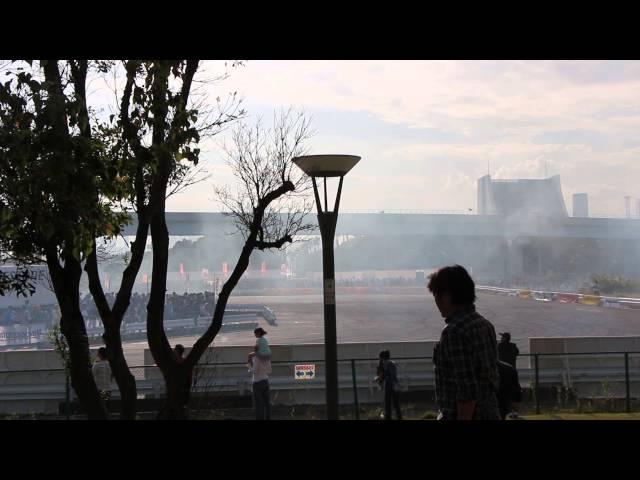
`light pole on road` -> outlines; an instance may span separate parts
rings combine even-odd
[[[354,167],[361,157],[349,155],[308,155],[294,158],[293,162],[312,178],[313,185],[318,215],[318,223],[321,235],[323,254],[324,327],[325,347],[325,364],[327,420],[338,420],[338,379],[336,314],[335,297],[334,242],[341,193],[344,176]],[[339,182],[333,210],[329,210],[327,195],[327,180],[331,177],[339,177]],[[319,195],[317,181],[320,177],[324,179],[324,209]]]

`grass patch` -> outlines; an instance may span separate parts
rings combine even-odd
[[[521,418],[528,420],[640,420],[640,413],[551,413],[553,414],[529,415],[525,415]]]

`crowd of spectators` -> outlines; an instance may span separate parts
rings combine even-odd
[[[58,304],[52,305],[29,305],[16,307],[12,306],[0,308],[0,325],[5,326],[9,326],[17,324],[22,325],[43,324],[49,327],[59,322],[60,314]]]
[[[188,293],[178,294],[174,292],[165,296],[165,313],[164,317],[166,320],[194,318],[212,315],[215,304],[215,295],[211,292]],[[125,315],[123,322],[126,324],[137,323],[146,321],[146,309],[149,298],[149,295],[145,293],[140,294],[136,292],[132,294],[129,306]],[[81,301],[81,308],[84,318],[90,322],[99,321],[98,313],[91,295],[87,294]],[[106,295],[108,303],[112,306],[115,301],[115,293],[110,293]]]
[[[212,316],[215,305],[215,295],[211,292],[189,293],[180,294],[174,293],[166,295],[165,306],[165,319],[169,320]],[[43,324],[47,329],[59,323],[60,317],[60,311],[57,304],[51,305],[38,305],[12,306],[0,309],[0,326]],[[133,293],[127,311],[123,320],[125,324],[137,323],[146,321],[146,308],[148,301],[148,294]],[[91,294],[86,294],[81,300],[81,311],[84,318],[90,328],[100,326],[100,318]],[[115,293],[107,293],[105,298],[112,307],[115,300]]]
[[[165,319],[169,320],[212,316],[215,305],[215,296],[213,292],[186,293],[180,294],[174,292],[166,295],[165,306]],[[52,305],[29,305],[18,307],[12,307],[0,308],[0,324],[4,326],[15,325],[44,324],[45,328],[49,328],[59,322],[60,314],[58,304]],[[361,278],[354,278],[348,279],[337,279],[336,284],[341,287],[375,287],[424,285],[424,280],[409,277]],[[126,312],[124,320],[124,324],[138,323],[146,321],[146,308],[149,298],[147,293],[136,293],[132,294],[129,306]],[[81,298],[81,311],[84,318],[90,328],[100,326],[100,318],[92,296],[88,293]],[[291,279],[283,282],[281,286],[315,288],[322,288],[322,279]],[[105,293],[109,305],[113,306],[115,299],[115,293]],[[241,284],[237,287],[239,291],[246,286]]]

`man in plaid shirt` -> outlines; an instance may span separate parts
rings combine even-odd
[[[496,334],[493,325],[475,311],[475,284],[463,266],[455,265],[442,268],[430,276],[428,288],[433,294],[437,305],[446,323],[440,338],[434,349],[433,359],[435,371],[437,405],[440,409],[439,419],[448,420],[500,420],[497,398],[497,390],[499,383]]]

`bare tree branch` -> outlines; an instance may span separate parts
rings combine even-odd
[[[227,156],[226,161],[237,181],[236,191],[224,186],[215,189],[216,194],[231,218],[236,229],[243,237],[244,245],[233,271],[221,289],[210,325],[202,336],[197,340],[185,361],[186,367],[192,369],[220,330],[228,298],[249,265],[249,259],[253,250],[279,249],[293,242],[295,236],[313,229],[312,225],[305,223],[305,219],[311,208],[311,203],[304,197],[309,187],[309,178],[293,164],[291,159],[305,153],[304,143],[311,136],[310,123],[303,113],[294,114],[290,109],[274,116],[274,125],[272,129],[264,129],[260,120],[252,127],[241,125],[231,135],[231,146],[222,146]]]

